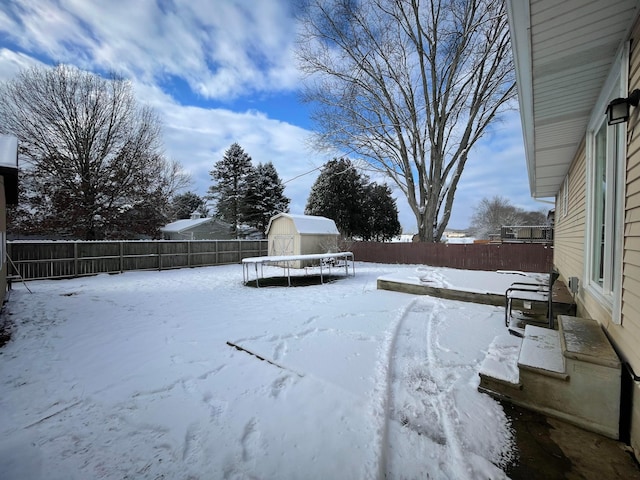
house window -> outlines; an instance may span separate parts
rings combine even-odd
[[[610,311],[614,322],[620,322],[620,312],[622,245],[622,221],[624,178],[624,168],[626,153],[626,123],[608,127],[604,113],[606,107],[597,104],[590,126],[589,133],[590,147],[587,152],[587,218],[585,268],[586,286],[591,294],[596,297],[601,305]],[[628,60],[628,51],[626,48],[619,56],[601,97],[601,103],[606,105],[612,98],[627,97],[627,72],[625,66]]]
[[[562,204],[561,215],[563,218],[567,216],[568,212],[569,194],[569,179],[568,174],[564,179],[562,192],[562,196],[561,200]]]

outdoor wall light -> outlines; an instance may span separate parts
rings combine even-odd
[[[626,98],[617,98],[611,101],[608,106],[606,112],[608,119],[608,125],[614,125],[620,123],[627,122],[629,118],[630,105],[637,107],[640,102],[640,89],[636,89]]]

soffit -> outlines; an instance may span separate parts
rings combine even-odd
[[[509,17],[518,83],[519,98],[531,192],[533,197],[548,197],[555,196],[584,137],[593,108],[609,73],[617,51],[627,37],[638,8],[638,0],[566,0],[559,2],[555,0],[509,0]]]

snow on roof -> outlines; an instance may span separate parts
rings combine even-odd
[[[168,232],[179,233],[189,229],[200,225],[206,223],[217,220],[213,218],[199,218],[197,219],[186,219],[178,220],[174,222],[170,223],[165,226],[160,228],[160,231],[164,232]]]
[[[18,143],[16,137],[7,135],[0,135],[0,167],[4,167],[17,168],[17,147]]]
[[[334,221],[328,218],[319,216],[301,215],[281,213],[270,219],[269,225],[266,232],[268,233],[272,222],[279,217],[283,217],[290,218],[293,222],[299,234],[329,234],[340,235]]]

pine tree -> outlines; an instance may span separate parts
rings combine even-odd
[[[217,162],[210,174],[214,182],[208,192],[208,197],[216,202],[215,209],[218,217],[232,225],[232,232],[237,235],[237,227],[240,221],[241,206],[246,189],[246,183],[247,177],[252,171],[251,157],[246,153],[238,143],[233,143],[225,152],[223,159]]]
[[[365,228],[366,216],[363,211],[363,200],[365,196],[366,178],[359,174],[349,159],[333,159],[326,164],[312,187],[305,210],[305,214],[323,216],[334,220],[338,229],[344,236],[352,237],[361,235]]]
[[[172,207],[172,217],[175,219],[185,219],[190,218],[193,213],[197,211],[203,216],[206,217],[208,213],[203,199],[193,192],[190,191],[185,193],[174,196],[171,203]]]
[[[256,228],[265,233],[266,228],[271,217],[278,213],[287,212],[290,201],[284,194],[284,186],[281,181],[275,168],[271,162],[263,164],[259,163],[247,177],[246,182],[246,190],[242,200],[241,211],[241,222]]]
[[[358,237],[364,240],[388,240],[401,233],[397,207],[389,187],[384,184],[370,183],[368,176],[360,174],[348,159],[333,159],[326,164],[312,187],[305,210],[305,214],[324,216],[334,220],[339,231],[346,237]]]
[[[395,199],[391,195],[391,189],[385,184],[380,185],[376,183],[369,184],[366,189],[367,197],[365,203],[366,211],[368,215],[368,230],[362,234],[364,240],[387,241],[400,234],[402,230],[398,217],[398,212]]]

